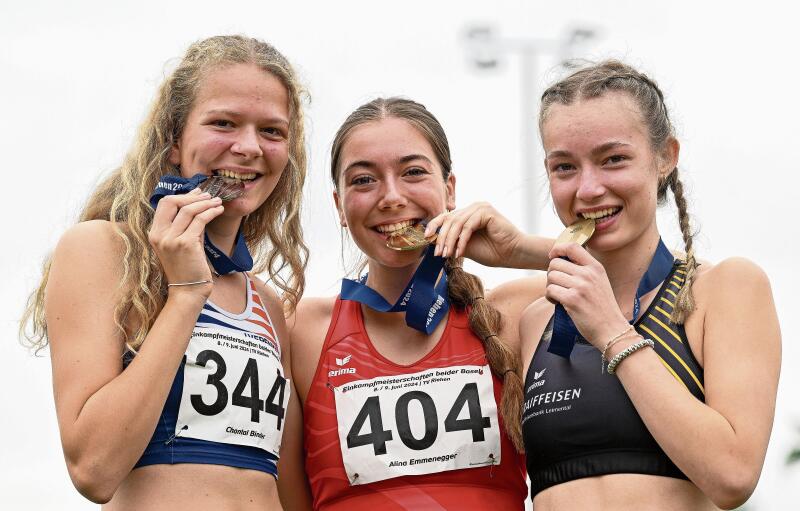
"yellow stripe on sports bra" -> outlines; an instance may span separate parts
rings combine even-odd
[[[653,320],[672,335],[677,341],[683,344],[683,342],[679,335],[675,332],[668,326],[657,318],[652,314],[649,314],[648,317]],[[654,307],[663,313],[669,318],[671,315],[659,307]]]
[[[661,362],[674,377],[674,378],[682,384],[687,391],[689,391],[688,387],[686,384],[677,374],[665,360],[659,355],[659,359]]]
[[[677,298],[677,294],[673,291],[667,288],[665,288],[665,291],[669,293],[674,297]]]
[[[686,280],[682,278],[677,276],[678,275],[674,275],[673,277],[674,279],[680,281],[678,282],[683,282]]]
[[[649,328],[645,325],[641,324],[637,325],[647,332],[674,356],[677,361],[681,364],[697,385],[701,391],[703,395],[705,395],[703,386],[695,375],[687,365],[677,353],[654,332]]]
[[[686,271],[684,270],[678,269],[674,272],[682,275],[686,275]]]
[[[665,298],[666,297],[661,296],[660,299],[661,300],[668,304],[670,307],[674,308],[674,304]]]

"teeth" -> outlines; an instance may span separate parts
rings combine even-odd
[[[386,234],[390,234],[401,230],[413,225],[414,222],[410,220],[406,221],[400,222],[399,223],[380,225],[375,228],[380,232]]]
[[[254,179],[258,175],[255,173],[239,173],[226,169],[220,169],[216,171],[216,174],[223,177],[227,177],[241,180],[246,181]]]
[[[605,209],[591,212],[587,212],[581,213],[581,217],[589,219],[599,219],[613,214],[617,212],[620,208],[609,208]]]

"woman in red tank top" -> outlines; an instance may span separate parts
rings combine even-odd
[[[434,322],[439,310],[447,310],[447,300],[436,301],[428,312],[427,330],[408,327],[404,312],[387,312],[341,296],[303,299],[290,321],[295,398],[289,408],[279,470],[284,506],[288,509],[357,510],[432,510],[523,509],[527,493],[519,423],[522,388],[517,336],[518,315],[525,306],[543,294],[543,280],[530,278],[507,284],[485,294],[480,279],[461,270],[462,254],[479,260],[490,245],[474,238],[466,253],[446,254],[445,271],[450,306],[441,323]],[[427,249],[394,250],[400,235],[455,207],[455,183],[447,141],[441,125],[422,105],[402,98],[375,99],[354,111],[339,130],[333,143],[331,165],[335,202],[340,222],[366,257],[367,274],[362,283],[390,302],[410,295],[409,285]],[[551,241],[524,235],[502,219],[485,229],[489,237],[512,236],[526,249],[503,255],[505,266],[523,268],[545,268]],[[444,239],[436,251],[445,251]]]

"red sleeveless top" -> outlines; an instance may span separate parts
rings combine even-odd
[[[497,405],[501,398],[501,381],[489,371],[482,342],[470,331],[466,312],[451,307],[445,329],[439,342],[425,357],[410,366],[395,364],[378,353],[367,336],[359,302],[337,299],[316,372],[304,406],[304,434],[305,466],[314,498],[314,509],[327,511],[476,510],[492,509],[522,510],[527,496],[524,455],[517,454],[505,433]]]

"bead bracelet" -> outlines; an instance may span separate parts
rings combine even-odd
[[[609,374],[614,374],[618,365],[627,357],[633,353],[643,348],[647,347],[654,348],[655,345],[653,340],[649,339],[643,339],[629,346],[612,358],[608,365],[607,370]]]

